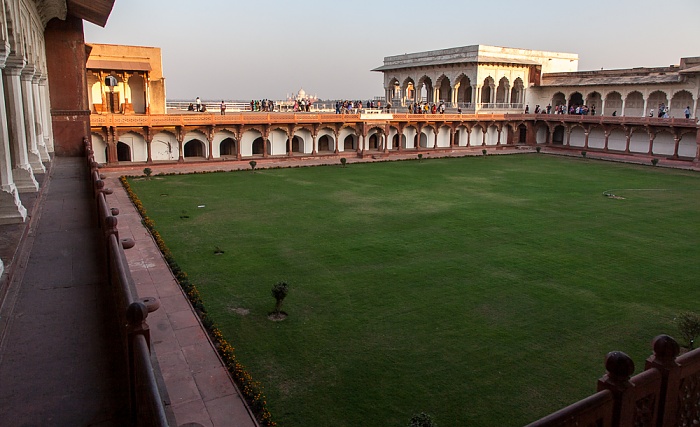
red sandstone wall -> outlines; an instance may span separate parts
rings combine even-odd
[[[65,20],[53,19],[46,25],[45,34],[46,55],[50,93],[55,152],[56,156],[83,156],[82,138],[90,135],[90,119],[89,115],[85,64],[87,59],[85,47],[82,19],[70,16]]]

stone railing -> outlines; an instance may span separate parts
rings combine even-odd
[[[700,349],[693,350],[679,357],[680,347],[674,339],[666,335],[660,335],[653,340],[653,355],[647,359],[644,371],[634,376],[634,363],[625,353],[617,351],[608,354],[605,363],[607,372],[597,383],[598,392],[586,398],[528,425],[527,427],[592,426],[607,427],[625,427],[629,426],[642,427],[688,426],[700,424]]]
[[[169,425],[165,411],[164,404],[157,385],[154,368],[151,362],[149,325],[145,322],[149,312],[157,310],[160,304],[157,299],[151,297],[138,299],[124,250],[134,247],[133,239],[120,239],[117,227],[117,217],[119,210],[115,208],[109,208],[106,196],[112,193],[112,190],[105,187],[103,178],[99,173],[88,138],[84,142],[98,216],[98,223],[105,241],[108,261],[108,278],[114,297],[121,327],[122,346],[125,350],[124,357],[128,367],[130,424],[134,426],[146,426],[165,427]]]

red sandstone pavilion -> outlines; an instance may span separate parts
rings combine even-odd
[[[151,342],[146,316],[157,309],[159,301],[134,294],[134,281],[123,249],[134,245],[132,240],[118,238],[117,210],[108,206],[106,185],[96,166],[193,164],[248,160],[359,157],[387,157],[408,153],[454,153],[520,147],[545,147],[646,159],[653,157],[672,159],[674,164],[697,169],[700,155],[700,131],[696,120],[700,106],[700,58],[682,58],[678,66],[608,71],[578,72],[578,55],[486,46],[472,46],[388,57],[376,71],[384,73],[384,90],[393,110],[339,115],[314,113],[160,114],[165,92],[158,48],[129,47],[126,55],[114,53],[119,47],[85,45],[83,34],[83,19],[104,27],[115,0],[5,0],[0,3],[0,59],[0,225],[28,223],[27,199],[35,202],[34,213],[43,208],[40,183],[47,182],[46,171],[65,158],[85,156],[90,169],[90,205],[98,207],[101,245],[107,247],[109,282],[115,289],[117,317],[123,329],[120,337],[129,361],[129,396],[123,404],[136,425],[180,425],[176,417],[188,415],[182,405],[166,400],[169,384],[158,383],[159,367],[152,364],[152,356],[163,356],[156,342]],[[700,349],[679,356],[679,345],[667,336],[656,337],[645,371],[633,377],[633,363],[624,353],[610,352],[606,361],[607,374],[599,381],[597,393],[532,425],[665,426],[700,423]],[[422,102],[447,104],[446,114],[412,114],[407,107]],[[597,115],[546,114],[563,105],[567,111],[583,106],[596,107]],[[4,301],[8,279],[0,280],[0,302]],[[43,406],[38,392],[34,404]],[[153,243],[147,235],[140,244]],[[538,104],[544,113],[534,114]],[[193,328],[202,324],[192,318]],[[13,393],[0,393],[5,400]]]
[[[94,103],[90,126],[96,161],[109,166],[128,163],[153,164],[175,162],[312,157],[385,157],[406,152],[439,153],[519,146],[543,146],[637,156],[654,156],[698,163],[698,145],[697,112],[700,107],[700,58],[682,58],[678,66],[605,71],[578,72],[578,55],[478,45],[387,57],[383,65],[373,70],[384,73],[385,105],[391,103],[391,110],[361,111],[357,114],[290,113],[168,114],[132,115],[131,101],[122,94],[123,106],[110,108],[123,114],[99,114],[109,110],[106,100],[110,95],[102,89],[102,103]],[[142,71],[123,68],[136,62],[124,62],[98,70],[91,69],[88,76],[99,76],[101,82],[90,81],[95,100],[101,91],[95,89],[104,79],[111,79],[141,105],[162,104],[163,100],[151,102],[147,88],[131,89],[129,82]],[[446,114],[414,114],[413,104],[446,104]]]

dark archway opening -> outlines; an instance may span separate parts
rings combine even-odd
[[[519,133],[518,143],[523,144],[527,143],[527,127],[523,124],[522,124],[518,127]]]
[[[563,145],[565,133],[565,128],[562,126],[557,126],[554,131],[553,136],[552,144],[557,145]]]
[[[185,158],[192,157],[204,157],[204,145],[201,141],[197,140],[191,140],[186,143],[183,148],[183,153]]]
[[[252,154],[255,155],[263,155],[264,153],[264,141],[262,137],[259,137],[253,141],[252,148]]]
[[[236,143],[234,139],[229,137],[223,140],[220,145],[220,156],[236,156],[237,154],[236,147]]]
[[[326,135],[324,135],[319,138],[318,143],[318,152],[327,152],[331,151],[330,146],[330,138]]]
[[[348,135],[344,140],[344,149],[347,150],[351,150],[355,149],[355,143],[353,135]]]
[[[132,160],[131,153],[131,148],[127,144],[120,141],[117,144],[117,160],[120,161],[130,161]]]

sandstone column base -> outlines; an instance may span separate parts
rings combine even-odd
[[[32,169],[35,174],[42,173],[46,172],[45,166],[43,165],[41,156],[38,151],[36,152],[29,151],[28,154],[29,163]]]
[[[42,162],[48,162],[50,161],[50,157],[48,149],[43,140],[42,143],[38,145],[39,152],[40,156]]]
[[[37,182],[31,169],[27,164],[27,169],[19,167],[13,168],[12,172],[13,176],[13,180],[17,188],[20,193],[28,193],[37,192],[39,188],[38,182]]]
[[[21,203],[17,189],[12,186],[6,186],[9,188],[3,188],[0,192],[0,224],[6,224],[21,223],[25,221],[27,216],[27,210]]]

